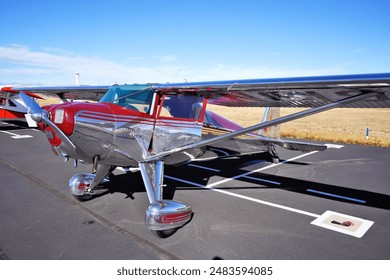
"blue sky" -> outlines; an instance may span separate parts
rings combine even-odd
[[[375,0],[277,1],[248,0],[232,1],[184,1],[155,0],[145,1],[126,1],[114,0],[108,1],[70,0],[62,1],[0,0],[1,17],[0,32],[0,84],[31,84],[38,85],[75,84],[75,72],[80,72],[80,83],[85,84],[138,83],[149,82],[173,82],[296,76],[390,72],[390,0]]]

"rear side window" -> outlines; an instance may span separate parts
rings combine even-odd
[[[159,116],[162,117],[170,117],[184,119],[198,120],[201,118],[201,114],[203,105],[204,98],[200,96],[194,96],[182,95],[168,95],[164,96],[161,110]]]

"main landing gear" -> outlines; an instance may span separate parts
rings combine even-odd
[[[189,206],[177,201],[163,199],[163,186],[164,164],[161,160],[156,162],[144,163],[139,163],[139,166],[150,203],[146,211],[145,223],[149,229],[157,236],[161,238],[166,238],[172,235],[180,228],[190,221],[193,215],[191,206]]]
[[[276,151],[275,146],[271,144],[271,145],[268,146],[268,151],[270,155],[272,163],[277,164],[279,164],[280,160],[280,159]]]

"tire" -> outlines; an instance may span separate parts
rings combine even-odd
[[[179,228],[172,228],[174,229],[162,230],[151,230],[152,233],[159,238],[164,239],[169,237],[173,235],[178,229]]]
[[[79,196],[73,195],[75,199],[81,202],[84,202],[92,199],[93,197],[92,195],[86,194],[84,195]]]

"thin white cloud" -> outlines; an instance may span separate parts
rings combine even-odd
[[[168,56],[163,56],[158,59],[162,62],[169,62],[176,61],[178,60],[176,56],[174,55],[166,55]]]
[[[43,47],[42,50],[45,52],[58,55],[65,56],[78,56],[73,52],[60,48],[47,47]]]
[[[175,55],[159,57],[153,65],[148,67],[130,66],[105,59],[84,56],[65,50],[53,48],[45,48],[41,51],[33,50],[27,46],[13,45],[9,46],[0,46],[0,75],[3,82],[10,82],[40,84],[75,84],[75,73],[80,73],[80,83],[85,84],[111,84],[115,82],[122,83],[168,82],[201,81],[279,77],[304,76],[335,74],[342,74],[344,67],[339,65],[331,68],[308,70],[280,70],[262,66],[257,67],[235,66],[222,64],[205,66],[201,69],[189,66],[166,64],[165,62],[178,60]],[[132,58],[142,60],[141,56]]]
[[[178,67],[169,67],[158,65],[154,67],[131,67],[112,61],[100,58],[81,56],[65,50],[49,48],[45,48],[41,51],[35,51],[26,46],[16,45],[12,45],[7,47],[0,46],[0,64],[3,64],[0,71],[4,79],[8,76],[10,80],[23,79],[27,80],[30,79],[34,83],[40,79],[44,83],[48,83],[51,75],[56,77],[54,82],[75,81],[73,76],[76,72],[80,73],[81,82],[94,84],[99,83],[109,83],[118,82],[123,83],[128,82],[154,82],[163,80],[174,77]],[[172,61],[174,57],[166,57],[163,59]],[[48,75],[47,77],[41,75],[43,74]]]
[[[131,57],[126,58],[130,61],[138,61],[143,60],[143,57],[138,56],[135,56]]]
[[[151,57],[151,59],[156,61],[163,62],[170,62],[177,61],[178,59],[176,55],[167,55],[163,56],[155,56]]]
[[[183,69],[178,76],[178,79],[184,80],[185,79],[190,82],[197,81],[224,80],[245,79],[268,78],[292,77],[305,76],[314,76],[343,74],[343,68],[337,65],[333,67],[320,69],[311,69],[307,70],[293,69],[272,69],[268,67],[255,67],[233,66],[227,66],[223,64],[219,64],[202,71],[196,71],[189,69]]]

